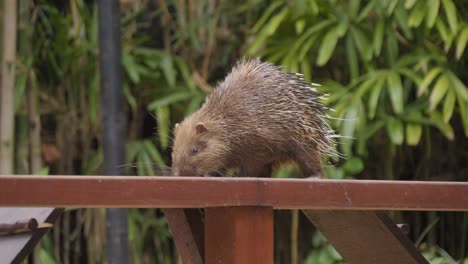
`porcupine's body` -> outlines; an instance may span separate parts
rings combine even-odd
[[[323,105],[318,101],[322,94],[318,92],[298,74],[282,72],[278,67],[268,63],[264,63],[257,59],[239,62],[222,82],[214,89],[200,109],[185,119],[180,125],[176,125],[173,152],[173,176],[194,176],[211,175],[233,168],[240,168],[239,176],[264,177],[270,176],[272,167],[290,161],[296,162],[305,177],[323,177],[323,172],[320,162],[321,156],[333,153],[330,141],[334,134],[324,120]]]

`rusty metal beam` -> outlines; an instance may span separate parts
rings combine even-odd
[[[421,182],[399,181],[341,180],[238,178],[168,177],[130,177],[118,176],[114,177],[96,176],[1,176],[0,181],[0,206],[53,207],[69,207],[94,208],[98,207],[149,208],[153,207],[164,208],[201,208],[225,206],[265,206],[277,209],[350,210],[411,210],[434,211],[468,211],[468,182]]]
[[[395,263],[404,264],[427,264],[428,262],[400,229],[387,216],[383,211],[335,211],[303,210],[304,213],[317,229],[319,229],[322,233],[334,247],[349,264],[391,264]]]
[[[230,264],[259,263],[274,263],[273,220],[273,208],[269,207],[218,207],[205,209],[205,256],[206,264],[215,264],[219,263]]]
[[[167,208],[162,210],[168,222],[169,227],[176,245],[176,247],[182,259],[183,263],[192,264],[203,264],[203,227],[199,227],[202,225],[201,216],[190,210],[197,210],[195,209],[189,209]]]

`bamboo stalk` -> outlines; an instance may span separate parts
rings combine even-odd
[[[298,238],[299,218],[299,211],[297,210],[292,210],[291,213],[291,248],[290,246],[291,254],[291,264],[296,264],[298,259]]]
[[[3,0],[3,45],[1,67],[1,88],[0,129],[0,174],[13,174],[14,148],[14,100],[15,78],[16,45],[17,23],[17,0]]]
[[[37,174],[42,167],[41,146],[41,140],[40,133],[41,129],[40,116],[40,112],[37,104],[38,98],[35,76],[33,72],[31,72],[30,75],[27,95],[28,105],[29,132],[29,146],[30,164],[31,174]]]

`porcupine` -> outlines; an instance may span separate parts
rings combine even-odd
[[[304,177],[323,177],[324,173],[321,164],[321,156],[334,154],[333,144],[335,135],[325,121],[327,115],[323,112],[328,108],[319,101],[324,95],[315,89],[316,84],[306,82],[301,74],[284,72],[278,66],[255,59],[240,60],[223,81],[210,94],[200,109],[175,126],[172,159],[172,175],[177,176],[208,176],[222,174],[228,169],[238,169],[239,176],[256,177],[269,177],[274,167],[289,162],[295,162],[299,167]]]

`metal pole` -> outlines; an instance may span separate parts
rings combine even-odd
[[[104,169],[103,173],[106,175],[123,175],[123,170],[121,166],[124,162],[125,158],[125,116],[123,110],[123,101],[121,67],[120,20],[119,1],[111,0],[98,0],[99,18],[99,46],[101,98],[103,129],[102,139],[104,158]],[[106,218],[107,234],[107,262],[112,264],[117,263],[129,263],[129,259],[127,209],[108,209]]]

